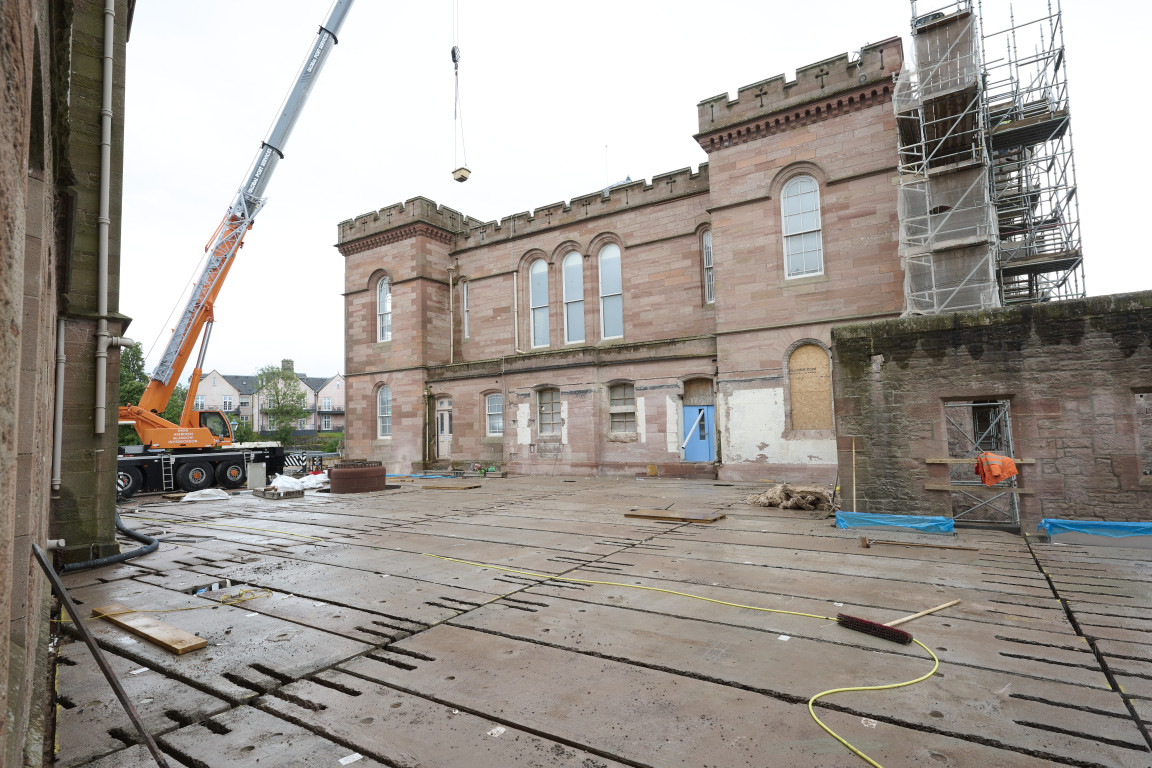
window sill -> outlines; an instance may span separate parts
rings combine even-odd
[[[638,442],[638,437],[637,433],[631,432],[627,433],[621,432],[610,432],[607,437],[607,442],[618,442],[622,443],[629,442]]]
[[[785,282],[783,287],[786,289],[790,287],[801,286],[829,281],[829,276],[825,273],[815,275],[809,275],[791,278],[786,277]]]
[[[372,441],[372,445],[375,447],[381,447],[388,446],[392,443],[392,439],[391,435],[386,437],[379,437]]]
[[[782,439],[789,440],[831,440],[836,438],[834,429],[805,430],[785,429],[781,435]]]
[[[536,436],[537,438],[536,443],[561,443],[561,435],[558,433],[549,433]]]
[[[482,438],[482,443],[501,444],[503,443],[503,435],[489,435]]]

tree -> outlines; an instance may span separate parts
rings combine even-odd
[[[295,425],[298,420],[304,418],[308,413],[305,407],[306,398],[299,379],[292,370],[286,370],[276,364],[260,368],[257,373],[256,389],[261,399],[261,412],[267,415],[276,426],[274,430],[276,438],[282,445],[289,442],[295,430]]]
[[[145,372],[145,364],[141,343],[136,343],[129,347],[122,348],[120,358],[120,386],[119,405],[133,405],[138,404],[150,379]],[[130,426],[120,426],[119,430],[118,445],[137,445],[141,443],[134,428]]]

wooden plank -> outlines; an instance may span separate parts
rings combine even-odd
[[[977,485],[963,485],[925,484],[925,490],[949,491],[968,491],[979,490],[1003,493],[1028,494],[1034,494],[1036,490],[1023,488]]]
[[[158,621],[120,604],[109,604],[93,609],[92,616],[107,621],[178,655],[206,647],[207,641],[183,630]]]
[[[970,464],[975,465],[976,461],[975,457],[969,458],[927,458],[923,461],[928,464]],[[1037,460],[1020,458],[1021,459],[1013,459],[1014,464],[1035,464]]]
[[[651,509],[640,509],[625,513],[625,518],[636,518],[671,521],[705,523],[714,522],[725,517],[725,513],[715,512],[674,512],[669,510]]]
[[[481,487],[481,484],[476,483],[474,484],[445,484],[423,485],[421,489],[442,490],[463,490],[476,489]]]

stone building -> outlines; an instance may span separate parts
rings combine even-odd
[[[117,313],[125,57],[133,3],[128,0],[17,0],[0,4],[0,28],[5,33],[0,58],[6,89],[0,108],[0,327],[0,364],[5,372],[0,378],[0,621],[0,703],[6,717],[0,737],[0,765],[41,764],[45,750],[44,727],[48,704],[48,592],[45,579],[31,557],[31,546],[55,537],[67,540],[64,560],[84,560],[118,551],[114,532],[119,345],[128,319]]]
[[[857,60],[841,55],[798,69],[794,82],[779,76],[742,88],[733,102],[725,94],[700,102],[698,143],[709,155],[697,172],[682,170],[597,192],[485,224],[421,197],[343,222],[338,227],[338,247],[345,260],[347,455],[381,460],[399,472],[440,463],[498,465],[518,473],[629,474],[833,481],[837,470],[829,350],[833,324],[898,317],[903,307],[903,276],[897,251],[897,135],[891,101],[893,76],[902,66],[902,43],[894,38],[865,47]]]

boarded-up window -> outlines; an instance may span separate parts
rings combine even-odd
[[[683,403],[687,406],[702,406],[714,404],[714,397],[712,383],[711,379],[691,379],[684,382],[684,390]]]
[[[788,363],[792,430],[833,430],[830,363],[828,354],[822,347],[812,344],[806,344],[794,349]]]

